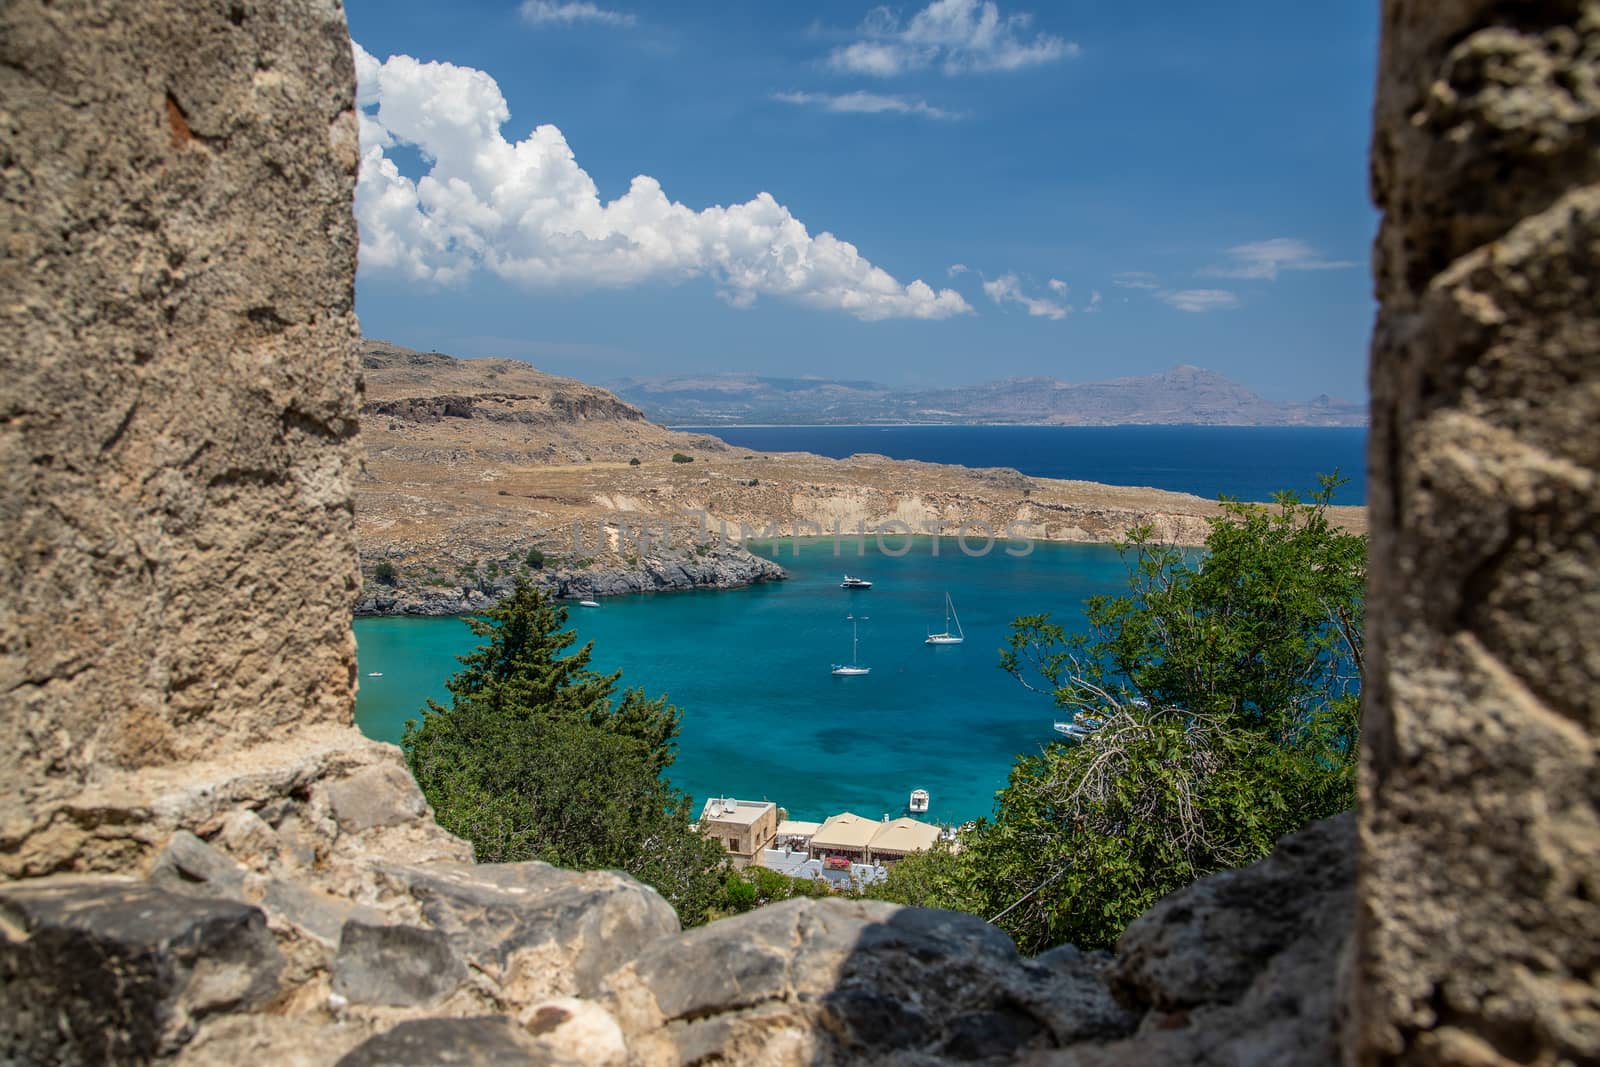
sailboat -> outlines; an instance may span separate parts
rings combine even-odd
[[[850,664],[834,664],[830,672],[836,676],[850,676],[865,675],[870,673],[870,668],[858,665],[858,635],[856,618],[853,614],[847,617],[852,621],[852,658]]]
[[[928,635],[924,644],[934,645],[961,644],[964,640],[964,635],[948,591],[945,596],[945,630],[941,633]],[[954,618],[956,629],[953,634],[950,629],[952,618]]]

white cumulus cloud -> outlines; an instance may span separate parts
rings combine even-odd
[[[1199,313],[1236,308],[1239,303],[1237,296],[1230,291],[1211,289],[1189,289],[1176,291],[1163,291],[1156,294],[1159,299],[1178,310],[1190,313]]]
[[[773,98],[782,102],[805,106],[813,106],[826,111],[840,113],[875,114],[886,113],[912,115],[935,119],[951,120],[963,117],[957,113],[938,108],[917,97],[857,91],[843,94],[800,92],[775,93]]]
[[[947,74],[987,71],[1010,71],[1079,55],[1079,46],[1050,33],[1028,33],[1033,17],[1025,12],[1002,16],[994,0],[934,0],[904,23],[889,7],[872,8],[860,29],[862,39],[832,51],[828,63],[838,70],[884,78],[935,66]]]
[[[947,275],[952,278],[970,271],[969,267],[962,263],[956,263],[951,265],[947,269]]]
[[[1071,308],[1057,301],[1046,298],[1029,296],[1024,292],[1016,274],[1009,273],[1001,277],[983,282],[983,290],[996,304],[1015,303],[1026,308],[1030,316],[1059,320],[1067,316]]]
[[[1113,284],[1119,287],[1135,289],[1155,289],[1159,287],[1157,276],[1149,272],[1139,271],[1125,271],[1113,274]]]
[[[1344,269],[1357,266],[1354,262],[1322,259],[1307,242],[1290,238],[1275,238],[1268,240],[1238,245],[1226,250],[1228,262],[1205,269],[1202,274],[1218,277],[1275,280],[1280,271],[1294,271]]]
[[[524,20],[534,25],[555,24],[572,24],[580,22],[592,22],[611,25],[630,26],[636,22],[636,17],[632,14],[603,9],[585,0],[567,0],[561,3],[554,0],[524,0],[519,9]]]
[[[640,174],[617,199],[605,203],[557,127],[541,124],[521,141],[509,142],[500,133],[511,115],[495,80],[483,71],[399,55],[380,62],[355,44],[363,155],[356,197],[362,270],[395,273],[414,280],[450,284],[483,270],[526,288],[597,288],[709,277],[729,303],[743,307],[767,294],[872,320],[902,318],[941,319],[973,310],[953,289],[936,290],[920,279],[905,285],[861,256],[855,246],[827,232],[815,234],[765,191],[746,202],[695,210],[669,199],[656,179]],[[394,145],[414,146],[428,171],[413,182],[384,151]]]

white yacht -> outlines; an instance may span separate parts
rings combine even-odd
[[[848,589],[870,589],[872,586],[872,581],[848,575],[844,575],[840,588]]]
[[[852,656],[850,664],[834,664],[830,672],[836,676],[856,676],[870,674],[870,668],[858,665],[858,634],[856,617],[852,615],[848,617],[852,623]]]
[[[952,601],[947,591],[945,598],[945,628],[943,632],[935,634],[929,634],[925,640],[925,644],[934,645],[950,645],[963,643],[964,637],[959,618],[954,609]],[[952,633],[950,628],[953,618],[956,630]]]
[[[929,807],[930,796],[927,790],[919,788],[912,791],[909,798],[908,810],[913,813],[926,813]]]

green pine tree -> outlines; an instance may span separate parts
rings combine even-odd
[[[715,843],[694,833],[688,796],[673,788],[663,772],[673,763],[681,713],[663,697],[647,698],[639,688],[617,693],[620,671],[604,675],[591,669],[592,644],[567,653],[577,638],[566,626],[567,612],[521,578],[510,596],[482,616],[465,620],[483,643],[460,659],[464,666],[448,681],[449,707],[428,700],[420,722],[408,722],[402,745],[412,771],[442,825],[472,843],[479,862],[507,862],[536,859],[575,869],[619,868],[656,888],[677,910],[686,926],[701,922],[722,900],[727,859]]]

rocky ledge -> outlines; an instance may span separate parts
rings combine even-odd
[[[391,585],[371,578],[378,561],[363,559],[362,573],[368,576],[354,611],[357,616],[392,615],[441,616],[467,614],[485,610],[512,591],[518,573],[556,598],[576,600],[637,593],[736,588],[760,582],[779,581],[788,577],[781,566],[731,543],[711,540],[704,544],[682,544],[648,556],[612,557],[581,568],[563,565],[534,569],[525,566],[450,584],[398,577]],[[417,572],[415,564],[410,561],[401,574]]]
[[[290,1063],[310,1067],[376,1064],[837,1064],[1042,1063],[1111,1065],[1171,1062],[1318,1064],[1337,1061],[1337,989],[1352,910],[1354,838],[1350,815],[1309,827],[1256,866],[1214,876],[1168,898],[1129,928],[1114,955],[1063,947],[1025,960],[1004,933],[973,916],[844,899],[792,900],[685,932],[656,892],[617,872],[565,872],[540,863],[472,864],[467,846],[439,829],[395,749],[335,732],[302,736],[180,774],[127,776],[61,808],[13,859],[33,878],[0,885],[0,1000],[19,1009],[0,1014],[0,1062]]]

